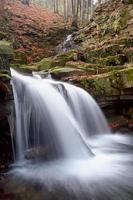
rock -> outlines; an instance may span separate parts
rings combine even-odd
[[[2,69],[8,69],[9,71],[9,66],[10,62],[13,58],[13,50],[10,43],[6,41],[2,41],[4,40],[0,41],[0,69],[4,70]]]
[[[26,151],[25,154],[26,155],[24,155],[27,160],[40,159],[45,159],[46,160],[52,158],[51,151],[50,153],[50,148],[48,147],[42,148],[44,147],[35,147],[37,148],[32,148]]]
[[[86,75],[78,77],[79,76],[71,76],[67,79],[68,78],[64,78],[64,80],[71,80],[71,82],[81,87],[90,92],[93,96],[98,97],[105,95],[103,96],[120,96],[122,91],[125,89],[133,87],[133,67],[129,67],[131,68],[128,68],[120,70],[115,70],[108,73],[101,74],[97,75],[87,76]]]
[[[8,120],[10,116],[11,112],[9,104],[13,106],[11,99],[12,94],[12,90],[10,84],[10,77],[11,79],[10,70],[10,62],[12,58],[13,60],[13,50],[10,43],[6,41],[0,41],[0,131],[0,156],[0,172],[5,172],[3,171],[7,170],[9,162],[11,162],[12,158],[11,138],[10,131],[9,121]]]
[[[121,1],[125,4],[133,4],[133,0],[123,0]]]
[[[14,53],[14,62],[12,63],[17,64],[15,63],[22,64],[27,64],[28,62],[27,57],[25,53],[21,51],[15,50]]]

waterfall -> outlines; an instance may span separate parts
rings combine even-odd
[[[75,86],[69,84],[48,79],[37,79],[33,77],[30,77],[19,74],[12,69],[12,81],[14,94],[16,113],[16,149],[17,157],[19,160],[24,158],[24,155],[27,150],[32,149],[50,149],[52,156],[56,157],[71,158],[80,158],[92,156],[93,154],[87,143],[87,138],[95,134],[103,134],[109,132],[109,128],[108,127],[105,119],[101,111],[96,103],[92,97],[86,92],[82,89]]]
[[[55,52],[58,54],[59,53],[66,52],[66,51],[77,47],[77,46],[74,41],[72,35],[70,35],[72,34],[68,35],[64,41],[65,42],[63,42],[60,44],[55,48]]]
[[[12,69],[12,83],[14,95],[16,115],[16,130],[15,137],[16,157],[15,166],[11,171],[13,178],[12,182],[16,181],[16,185],[17,191],[23,191],[22,200],[27,199],[27,190],[32,191],[28,195],[28,199],[65,200],[132,200],[133,194],[133,136],[117,134],[113,135],[108,126],[105,117],[94,99],[86,92],[82,89],[72,85],[50,79],[42,79],[37,75],[34,77],[22,75]],[[39,187],[41,191],[38,193]]]

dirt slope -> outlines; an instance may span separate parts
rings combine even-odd
[[[28,62],[36,61],[45,56],[49,56],[53,55],[53,48],[62,41],[67,32],[64,25],[62,17],[48,10],[36,5],[31,4],[30,6],[23,5],[20,1],[16,1],[13,3],[10,2],[6,4],[4,16],[0,18],[0,39],[6,39],[10,40],[13,44],[14,49],[15,49],[20,52],[24,52],[27,56],[28,58]],[[26,59],[24,54],[20,55],[20,53],[17,53],[17,56],[16,61],[21,59],[20,57],[22,56],[22,60]]]

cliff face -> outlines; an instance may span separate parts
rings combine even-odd
[[[0,172],[5,171],[5,170],[10,162],[11,162],[12,156],[11,137],[11,131],[13,127],[11,129],[11,124],[13,125],[11,115],[12,115],[11,110],[12,112],[13,104],[12,100],[13,98],[12,89],[10,83],[10,62],[13,57],[13,51],[9,43],[5,41],[0,41]]]

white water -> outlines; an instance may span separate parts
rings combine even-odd
[[[15,103],[16,111],[16,124],[17,132],[16,136],[17,152],[18,159],[23,159],[25,151],[31,148],[43,147],[44,148],[50,147],[53,152],[60,157],[67,158],[74,158],[81,157],[79,158],[87,157],[92,154],[90,149],[86,141],[87,137],[99,133],[104,133],[109,132],[106,121],[102,113],[96,103],[89,94],[88,94],[83,90],[72,85],[51,80],[36,79],[32,77],[28,77],[21,75],[16,72],[12,70],[13,80],[12,78],[13,86]]]
[[[112,135],[107,125],[107,123],[100,109],[92,97],[82,89],[69,84],[46,79],[47,80],[37,79],[33,77],[23,76],[12,69],[12,82],[13,86],[16,112],[16,158],[21,164],[21,168],[14,168],[14,172],[15,176],[20,177],[28,181],[40,183],[45,186],[45,189],[49,195],[44,199],[57,199],[62,200],[66,199],[93,200],[131,200],[133,196],[133,172],[132,168],[133,162],[133,138],[130,136]],[[42,160],[34,159],[31,163],[26,161],[25,156],[28,151],[37,158],[39,154],[43,155]],[[63,189],[63,193],[67,197],[55,197],[57,186]]]

